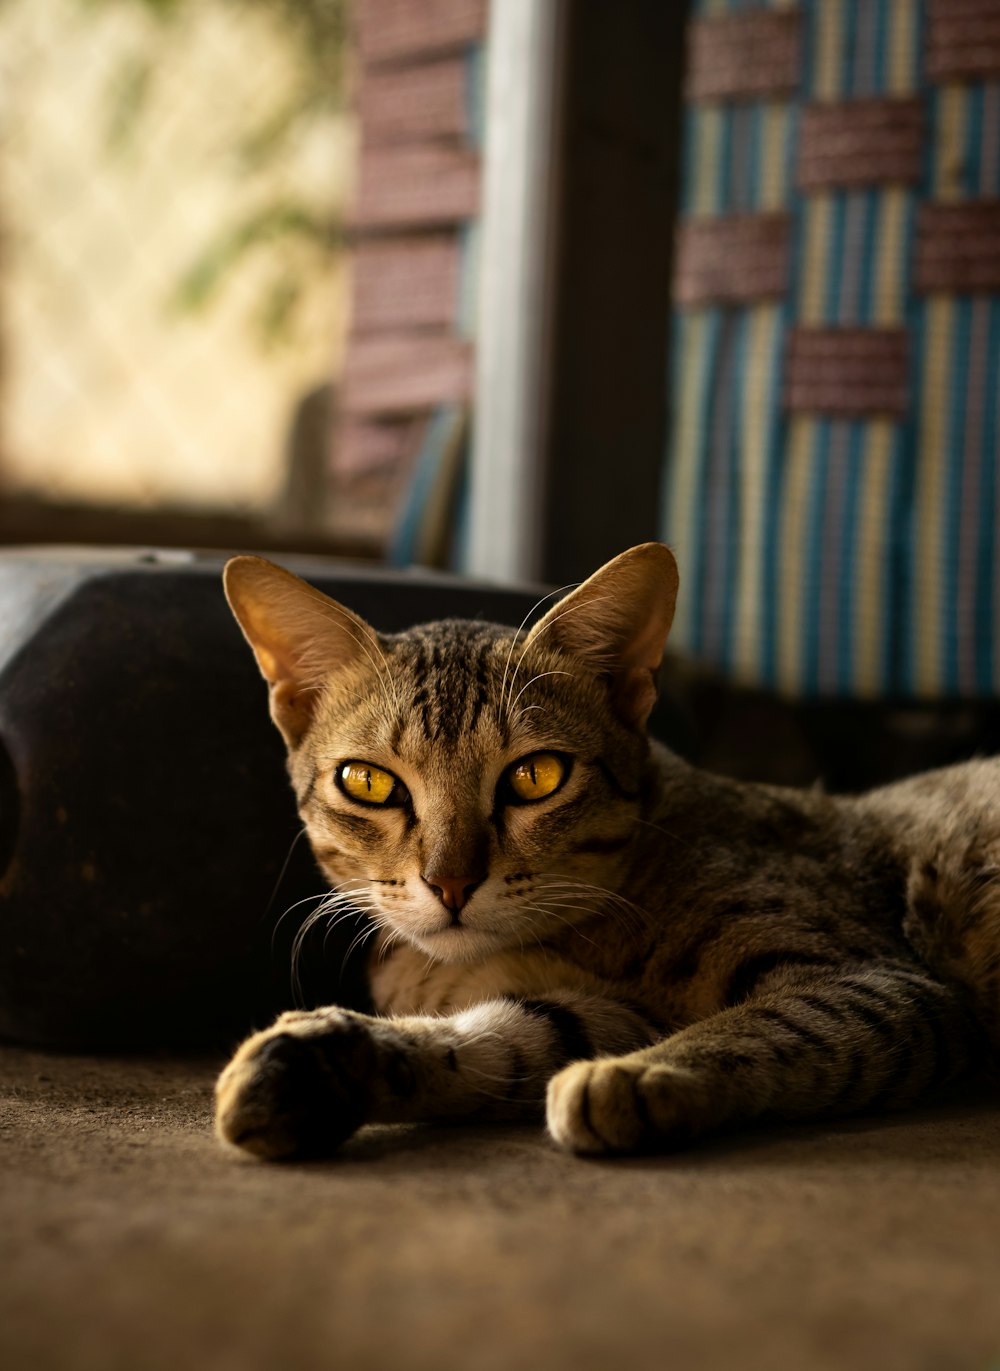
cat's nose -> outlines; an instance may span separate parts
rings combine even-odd
[[[461,910],[481,882],[479,878],[470,875],[454,876],[443,876],[435,872],[424,874],[422,878],[448,910],[455,912]]]

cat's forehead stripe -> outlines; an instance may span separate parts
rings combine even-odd
[[[453,744],[476,729],[482,716],[496,696],[498,684],[497,645],[509,631],[492,625],[453,621],[446,621],[426,628],[419,628],[395,640],[393,658],[403,684],[404,710],[394,723],[391,741],[395,746],[407,725],[415,724],[428,741],[438,744]]]

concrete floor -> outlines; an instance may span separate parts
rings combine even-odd
[[[0,1363],[6,1371],[258,1371],[339,1368],[349,1371],[499,1371],[525,1367],[555,1371],[688,1370],[1000,1371],[1000,1109],[994,1092],[973,1090],[932,1112],[748,1134],[670,1158],[587,1163],[556,1153],[535,1128],[375,1128],[364,1131],[331,1163],[269,1167],[226,1154],[210,1134],[210,1093],[216,1062],[60,1056],[0,1047]]]

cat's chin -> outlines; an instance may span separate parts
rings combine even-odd
[[[461,926],[446,928],[426,934],[415,935],[411,932],[405,935],[411,943],[436,961],[454,964],[474,962],[503,949],[507,945],[504,939],[497,933]]]

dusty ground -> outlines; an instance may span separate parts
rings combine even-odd
[[[978,1091],[933,1112],[763,1133],[671,1158],[595,1164],[561,1156],[533,1129],[380,1128],[363,1132],[332,1163],[268,1167],[227,1155],[209,1134],[212,1062],[58,1057],[3,1047],[0,1059],[0,1362],[6,1371],[202,1370],[499,1371],[521,1367],[560,1371],[852,1368],[861,1371],[1000,1371],[1000,1111],[993,1096]]]

